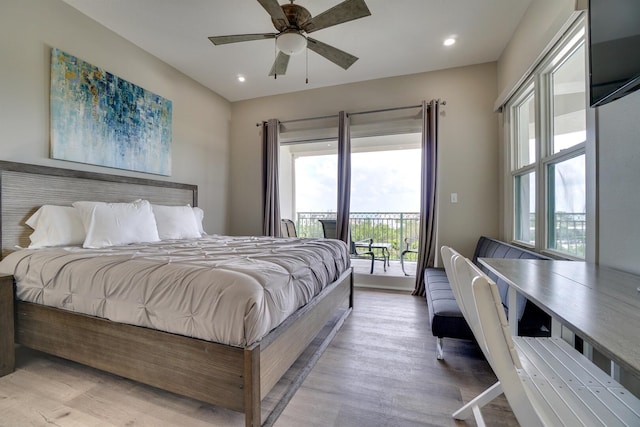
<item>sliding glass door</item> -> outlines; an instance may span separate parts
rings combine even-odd
[[[337,202],[337,140],[323,140],[321,141],[308,141],[282,144],[280,154],[280,183],[281,217],[292,219],[296,224],[299,236],[310,237],[323,237],[320,219],[335,219]]]
[[[408,243],[411,249],[417,248],[419,213],[420,191],[420,133],[400,134],[352,138],[352,166],[350,220],[353,240],[371,239],[376,243],[390,244],[390,260],[398,262]],[[415,262],[416,253],[408,252],[405,257],[409,262]]]
[[[404,254],[409,263],[415,265],[418,240],[421,172],[422,105],[348,114],[349,134],[351,149],[349,225],[352,241],[372,240],[385,250],[385,255],[396,267],[398,274],[404,276],[399,263]],[[280,134],[280,210],[282,218],[289,218],[295,222],[299,237],[323,237],[321,219],[337,219],[338,193],[338,115],[282,122]],[[385,271],[381,266],[373,270],[377,273]],[[354,257],[354,266],[360,260]]]

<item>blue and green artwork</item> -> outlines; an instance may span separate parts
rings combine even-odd
[[[53,47],[51,66],[51,152],[52,158],[162,175],[171,175],[172,103],[168,100],[60,50]]]

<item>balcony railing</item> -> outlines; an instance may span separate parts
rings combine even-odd
[[[557,212],[555,215],[555,221],[549,226],[549,244],[550,248],[581,258],[585,258],[586,222],[586,213],[573,213]]]
[[[414,238],[413,247],[416,248],[419,228],[419,213],[412,212],[408,213],[389,212],[385,213],[361,212],[351,212],[350,217],[350,222],[352,237],[355,241],[371,238],[375,243],[389,243],[393,246],[390,252],[392,260],[400,260],[400,254],[405,248],[405,238]],[[585,256],[586,215],[582,213],[571,213],[557,212],[549,233],[550,248],[581,258]],[[309,237],[323,237],[323,232],[319,219],[336,219],[336,212],[298,212],[296,220],[296,225],[299,235]],[[535,215],[530,215],[530,236],[535,235]],[[409,254],[406,259],[415,260],[415,254]]]
[[[352,237],[354,241],[362,240],[370,238],[377,243],[391,243],[390,260],[400,260],[400,254],[405,248],[405,237],[416,239],[412,247],[417,247],[417,242],[419,226],[419,213],[396,213],[350,212],[350,225]],[[296,220],[296,227],[300,236],[313,237],[323,237],[322,226],[318,219],[336,219],[336,212],[298,212]],[[415,261],[415,254],[408,254],[406,259]]]
[[[549,223],[548,236],[548,248],[579,258],[585,258],[586,252],[586,214],[578,212],[556,212]],[[528,229],[524,230],[521,236],[516,236],[522,241],[533,245],[535,244],[534,237],[536,234],[536,213],[528,213]]]

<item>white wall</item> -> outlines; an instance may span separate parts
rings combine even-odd
[[[597,113],[598,166],[599,234],[599,263],[634,273],[640,274],[640,130],[640,92],[635,92],[611,103],[598,108]]]
[[[433,72],[383,79],[237,102],[232,104],[230,200],[229,204],[230,234],[261,234],[261,142],[259,129],[255,123],[271,118],[285,120],[330,115],[342,110],[352,112],[399,106],[417,105],[424,99],[440,98],[447,102],[440,115],[440,161],[439,165],[440,203],[439,243],[451,245],[471,257],[479,235],[497,236],[498,226],[498,123],[496,114],[491,111],[496,94],[496,64],[491,63]],[[458,192],[459,204],[450,204],[450,192]]]
[[[208,232],[225,233],[227,208],[229,132],[231,107],[227,101],[59,0],[2,0],[0,7],[0,159],[35,164],[195,184],[199,186],[199,201],[206,213],[205,228]],[[57,47],[142,87],[171,100],[173,105],[172,177],[163,177],[49,159],[49,109],[50,51],[52,47]]]

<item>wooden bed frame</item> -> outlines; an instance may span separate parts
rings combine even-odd
[[[256,344],[241,348],[119,323],[31,303],[15,301],[15,341],[24,346],[77,362],[208,403],[244,413],[246,426],[270,425],[275,421],[352,309],[353,305],[353,277],[350,269],[308,304],[295,313]],[[197,206],[197,186],[169,182],[0,161],[0,237],[3,257],[17,246],[28,247],[30,230],[23,222],[43,204],[69,205],[77,200],[98,200],[110,202],[123,202],[141,198],[160,204]],[[290,369],[312,342],[315,351],[304,368],[295,372],[296,379],[281,386],[273,408],[264,408],[263,401]]]

